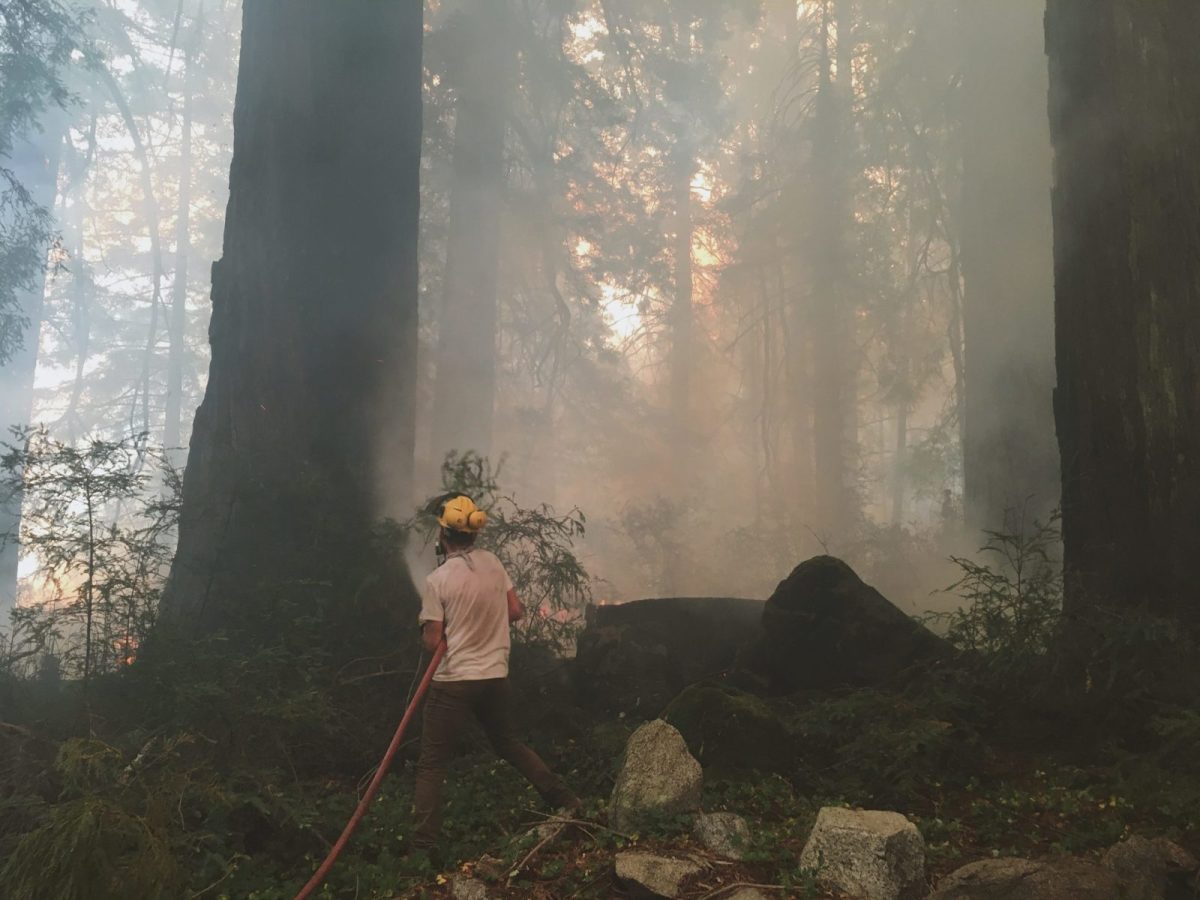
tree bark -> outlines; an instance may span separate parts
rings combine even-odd
[[[963,181],[961,228],[965,383],[963,437],[966,524],[977,529],[1014,530],[1023,516],[1005,515],[1015,510],[1044,516],[1058,504],[1058,461],[1053,422],[1053,272],[1050,201],[1051,147],[1045,108],[1047,81],[1042,20],[1045,0],[1008,0],[1002,3],[966,3],[960,9],[965,65],[962,95]]]
[[[47,272],[43,271],[26,290],[18,294],[22,315],[28,322],[20,347],[0,370],[0,440],[12,441],[11,428],[24,428],[30,425],[33,411],[33,388],[38,356]],[[29,193],[32,202],[43,209],[52,210],[55,202],[63,142],[67,125],[66,116],[56,109],[46,117],[40,132],[15,142],[11,156],[6,164]],[[8,612],[16,603],[19,557],[18,537],[21,520],[21,498],[19,494],[0,507],[0,535],[7,536],[0,547],[0,626],[7,622]]]
[[[1200,202],[1200,5],[1182,0],[1050,0],[1046,40],[1050,59],[1050,118],[1056,161],[1054,212],[1058,381],[1055,408],[1062,465],[1065,608],[1078,631],[1104,609],[1128,613],[1140,608],[1199,628],[1200,606],[1195,599],[1200,570]]]
[[[258,0],[245,4],[224,254],[213,270],[212,360],[206,394],[194,424],[185,479],[178,549],[161,614],[165,625],[193,634],[235,625],[241,611],[262,610],[283,594],[307,596],[321,585],[332,585],[338,597],[363,596],[349,585],[369,549],[368,533],[387,500],[380,488],[385,479],[403,493],[411,488],[417,312],[417,245],[421,116],[422,4],[417,0],[330,2],[326,0]]]
[[[508,23],[508,0],[481,0],[455,24],[459,41],[455,127],[452,166],[454,178],[450,201],[445,277],[436,356],[432,450],[436,462],[452,449],[488,455],[492,448],[495,391],[500,229],[506,186],[504,159],[507,107],[515,58],[512,41],[504,38]]]

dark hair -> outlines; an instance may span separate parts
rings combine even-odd
[[[441,529],[444,543],[455,548],[466,547],[471,547],[475,542],[477,534],[463,532],[448,528],[443,526]]]

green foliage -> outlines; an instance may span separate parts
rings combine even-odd
[[[182,765],[190,739],[181,736],[171,740],[151,740],[131,759],[119,749],[95,739],[70,739],[61,746],[54,768],[63,795],[45,811],[39,826],[20,838],[0,873],[6,895],[14,900],[110,900],[131,896],[150,899],[179,897],[186,877],[181,865],[195,836],[177,826],[197,807],[221,799],[212,784],[212,774],[201,767]]]
[[[804,751],[798,781],[822,797],[862,804],[882,804],[884,808],[905,808],[920,804],[932,784],[963,777],[979,767],[983,747],[972,725],[972,701],[949,687],[923,685],[901,694],[865,689],[842,696],[817,700],[801,708],[789,723]]]
[[[528,614],[513,627],[520,641],[561,649],[569,645],[581,624],[582,612],[591,598],[591,579],[573,550],[574,542],[585,535],[586,518],[578,508],[560,516],[548,504],[525,508],[499,486],[500,465],[494,471],[488,459],[470,452],[462,454],[451,452],[442,464],[442,492],[430,499],[404,527],[410,535],[419,535],[429,544],[438,529],[433,517],[441,501],[449,494],[465,494],[489,514],[488,525],[479,536],[477,545],[494,552],[505,566]]]
[[[22,139],[36,141],[48,109],[65,107],[71,99],[60,74],[73,52],[80,44],[80,20],[75,12],[56,0],[22,0],[0,5],[0,363],[6,362],[22,344],[23,331],[30,324],[18,298],[19,293],[34,287],[45,267],[47,251],[54,237],[54,221],[47,206],[53,201],[37,198],[16,169],[14,163],[30,164],[30,160],[13,160],[14,150]],[[40,138],[44,147],[61,138],[57,133]],[[52,184],[55,173],[44,175]]]
[[[988,541],[980,551],[989,561],[981,562],[961,557],[952,557],[962,571],[962,577],[946,590],[961,595],[965,605],[957,611],[927,616],[927,621],[944,626],[947,638],[959,649],[970,653],[990,671],[999,676],[1020,675],[1046,656],[1059,629],[1062,605],[1062,569],[1057,553],[1061,541],[1057,513],[1047,522],[1034,521],[1031,529],[1019,528],[1010,533],[987,531]]]
[[[4,504],[21,508],[19,547],[38,561],[36,590],[27,608],[17,613],[2,666],[9,670],[43,653],[53,654],[65,675],[84,678],[127,664],[150,633],[170,558],[172,533],[178,520],[180,474],[164,462],[160,467],[166,495],[150,494],[151,473],[145,468],[149,453],[142,442],[92,440],[78,448],[53,439],[43,430],[16,430],[0,461],[0,495]]]

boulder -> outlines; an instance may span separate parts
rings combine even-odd
[[[575,681],[580,698],[588,705],[609,712],[633,714],[648,718],[658,716],[667,702],[688,684],[726,672],[735,666],[739,652],[759,639],[763,601],[728,598],[669,598],[644,600],[623,604],[588,607],[587,626],[578,639],[574,663]]]
[[[667,706],[662,717],[679,730],[691,751],[705,768],[726,772],[739,772],[752,770],[782,772],[790,770],[794,761],[793,740],[771,707],[762,699],[720,684],[705,682],[689,686]]]
[[[670,898],[678,897],[686,879],[703,871],[704,867],[695,861],[636,851],[623,851],[615,856],[615,870],[618,880],[642,895]]]
[[[703,778],[701,766],[689,752],[683,738],[675,728],[661,720],[654,720],[638,728],[629,739],[610,801],[610,817],[617,829],[626,830],[635,827],[642,816],[655,813],[669,814],[691,812],[699,808],[702,792]]]
[[[750,829],[745,819],[738,815],[728,812],[716,812],[712,813],[702,813],[697,816],[693,826],[693,836],[704,846],[711,851],[727,859],[741,860],[750,840]]]
[[[722,895],[728,900],[768,900],[768,896],[761,891],[751,887],[743,887],[730,894]]]
[[[849,685],[861,686],[883,682],[915,664],[931,662],[951,655],[949,645],[892,604],[876,590],[863,582],[847,564],[831,556],[818,556],[803,563],[781,582],[763,608],[762,625],[765,631],[763,646],[766,667],[775,687],[788,690]]]
[[[1200,864],[1186,850],[1163,838],[1151,840],[1134,835],[1109,849],[1102,860],[1102,865],[1114,872],[1122,883],[1125,900],[1161,900],[1175,896],[1187,897],[1196,896],[1197,890],[1196,878]]]
[[[998,858],[974,862],[954,871],[940,880],[929,900],[1112,900],[1122,896],[1120,881],[1112,871],[1100,865],[1072,858],[1036,861],[1016,858]]]
[[[913,900],[927,894],[924,870],[924,842],[915,824],[896,812],[856,810],[833,807],[821,808],[800,859],[800,867],[813,871],[821,884],[863,900]]]

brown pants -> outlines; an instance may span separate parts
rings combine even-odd
[[[516,739],[511,716],[511,691],[507,678],[433,683],[425,702],[420,756],[418,761],[414,804],[416,824],[414,845],[431,846],[436,843],[441,829],[442,789],[448,764],[455,752],[459,738],[472,716],[482,725],[496,753],[512,765],[534,786],[545,801],[552,806],[566,806],[574,800],[574,796],[562,780],[553,774],[537,754]]]

